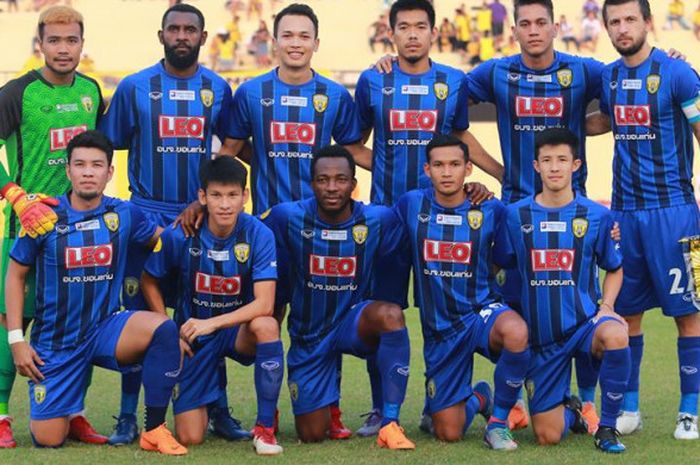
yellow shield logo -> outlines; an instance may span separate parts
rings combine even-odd
[[[569,87],[571,84],[573,79],[572,70],[568,69],[562,69],[556,72],[556,76],[559,83],[562,87]]]
[[[495,278],[497,285],[501,286],[501,287],[505,285],[507,277],[504,269],[502,269],[496,274]]]
[[[646,81],[646,85],[647,91],[651,94],[655,94],[658,90],[660,86],[660,81],[661,79],[660,75],[656,74],[652,74],[647,77]]]
[[[581,218],[575,218],[572,223],[572,227],[574,235],[578,238],[582,238],[586,233],[589,225],[588,220]]]
[[[138,293],[139,289],[139,282],[137,278],[131,277],[127,277],[124,281],[124,292],[130,297],[134,297]]]
[[[246,243],[239,243],[234,246],[234,254],[236,258],[239,263],[244,263],[248,260],[249,256],[250,249],[250,245]]]
[[[159,237],[156,244],[153,249],[153,252],[156,253],[160,252],[162,249],[162,241],[160,237]]]
[[[295,402],[298,400],[299,392],[298,385],[294,382],[290,382],[288,386],[290,392],[290,396],[293,402]]]
[[[434,90],[436,97],[440,100],[445,100],[447,97],[449,93],[449,88],[447,84],[443,83],[435,83],[434,86]]]
[[[266,219],[269,215],[271,211],[271,209],[268,209],[260,215],[260,220],[262,220]]]
[[[313,105],[316,111],[320,113],[324,112],[326,110],[328,103],[328,96],[321,94],[315,94],[312,98]]]
[[[467,220],[470,227],[474,230],[478,230],[481,226],[483,222],[483,212],[479,210],[470,210],[467,215]]]
[[[530,379],[527,379],[525,383],[525,388],[527,392],[529,400],[533,398],[535,393],[535,386],[534,382]]]
[[[426,392],[429,398],[433,399],[435,397],[436,393],[436,385],[434,380],[430,379],[427,384],[426,388]]]
[[[178,382],[173,388],[172,393],[172,400],[177,400],[178,396],[179,398],[180,390],[180,386]]]
[[[85,111],[85,112],[92,113],[92,112],[94,108],[93,99],[89,96],[82,96],[81,98],[81,102],[82,106]]]
[[[103,219],[106,226],[110,231],[115,232],[119,229],[119,217],[117,213],[109,212],[103,215]]]
[[[200,97],[202,104],[206,107],[211,107],[214,101],[214,94],[212,90],[208,89],[201,89],[200,92]]]
[[[46,388],[43,384],[38,384],[34,386],[34,399],[37,404],[39,404],[43,403],[46,397]]]
[[[365,225],[357,225],[352,228],[352,235],[354,240],[358,245],[362,245],[366,241],[368,234],[368,227]]]

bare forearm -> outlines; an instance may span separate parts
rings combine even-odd
[[[212,319],[217,329],[218,330],[235,326],[247,323],[258,317],[267,316],[272,316],[273,312],[274,298],[266,297],[260,297],[232,312],[220,315]]]
[[[361,167],[371,172],[372,166],[372,151],[361,143],[359,141],[358,143],[344,146],[351,154],[356,164]]]
[[[469,131],[455,132],[454,134],[467,145],[469,149],[470,161],[485,172],[495,178],[497,181],[502,182],[504,171],[504,167],[488,153],[474,136]]]
[[[145,300],[150,310],[157,313],[166,314],[166,310],[164,300],[160,290],[158,280],[154,277],[143,271],[141,279],[141,289]]]
[[[613,309],[621,288],[623,279],[623,269],[619,268],[617,271],[607,271],[603,282],[602,297],[601,303],[607,304],[612,309]]]
[[[608,116],[599,111],[587,115],[586,120],[586,133],[590,136],[594,136],[604,134],[611,130],[610,120]]]

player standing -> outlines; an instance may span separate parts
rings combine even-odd
[[[478,411],[489,418],[484,440],[494,450],[509,450],[518,448],[506,424],[509,412],[516,402],[525,377],[530,358],[527,327],[521,317],[507,306],[499,302],[492,275],[492,245],[504,211],[503,205],[496,199],[488,200],[477,206],[470,202],[462,187],[472,168],[467,146],[452,135],[437,135],[426,147],[425,174],[433,184],[431,188],[412,191],[402,196],[395,208],[403,224],[413,266],[415,299],[421,315],[426,373],[427,410],[432,415],[434,435],[440,440],[455,441],[461,438]],[[485,381],[471,386],[473,356],[476,351],[496,363],[494,397]]]
[[[573,184],[574,174],[582,163],[578,156],[578,139],[572,131],[564,128],[553,128],[540,133],[535,140],[536,154],[534,169],[542,176],[542,193],[521,200],[508,206],[499,242],[507,246],[496,250],[505,251],[495,262],[516,266],[522,278],[521,314],[528,324],[531,345],[533,354],[526,383],[534,433],[539,444],[546,445],[558,444],[571,428],[575,432],[586,432],[588,428],[580,413],[581,405],[579,400],[568,395],[571,379],[571,358],[589,358],[592,366],[599,366],[601,390],[601,420],[595,435],[595,445],[604,452],[619,453],[625,451],[615,427],[630,369],[630,352],[625,324],[621,317],[615,313],[615,302],[623,283],[622,260],[618,244],[609,237],[614,222],[609,211],[574,190]],[[606,270],[601,297],[598,282],[598,266]]]
[[[212,71],[198,64],[199,51],[207,39],[203,14],[196,8],[186,4],[178,4],[171,7],[164,13],[158,37],[164,49],[164,59],[152,66],[125,78],[120,83],[100,127],[118,149],[129,149],[128,176],[132,202],[141,208],[155,222],[163,227],[171,224],[190,203],[197,200],[200,166],[211,158],[212,135],[224,136],[223,117],[231,102],[231,90],[226,81]],[[109,444],[127,444],[134,441],[138,433],[136,417],[140,386],[140,371],[123,374],[121,412]],[[143,248],[130,251],[126,278],[124,282],[123,303],[126,308],[147,308],[139,289],[139,279],[150,250]],[[212,432],[229,440],[248,439],[252,436],[230,414],[224,388],[221,398],[211,405],[210,417]],[[219,378],[226,387],[226,367],[223,358]],[[176,289],[170,289],[165,295],[174,296]]]
[[[0,91],[0,145],[6,148],[9,173],[0,165],[0,194],[8,201],[3,213],[4,220],[0,272],[0,294],[5,294],[4,286],[9,262],[9,253],[22,227],[32,238],[50,231],[57,218],[49,206],[57,206],[55,201],[42,195],[28,196],[24,190],[58,196],[65,193],[70,185],[64,174],[66,147],[71,138],[80,133],[94,128],[104,109],[99,87],[94,80],[76,72],[84,41],[83,35],[84,27],[82,15],[74,9],[62,6],[47,9],[40,14],[38,25],[38,42],[45,59],[44,66],[7,83]],[[15,369],[7,341],[4,298],[0,306],[0,448],[15,447],[8,412],[8,404],[15,377]],[[70,422],[70,436],[81,441],[102,444],[108,439],[97,433],[80,412]],[[28,294],[25,300],[24,323],[25,328],[34,316],[35,282],[32,274],[27,280]]]
[[[375,280],[375,271],[395,262],[402,245],[399,241],[400,225],[388,207],[368,206],[352,200],[351,195],[356,185],[353,156],[343,147],[335,145],[323,148],[315,154],[311,162],[313,198],[279,205],[262,215],[275,234],[279,267],[278,304],[290,303],[288,322],[291,345],[288,354],[288,380],[298,437],[304,442],[322,442],[331,423],[329,407],[339,400],[339,387],[337,383],[337,359],[340,354],[349,354],[363,358],[374,355],[380,372],[383,395],[382,424],[377,441],[380,446],[392,449],[414,449],[415,445],[407,439],[398,423],[400,407],[404,400],[409,372],[410,344],[402,310],[394,303],[371,299],[382,279]]]
[[[33,441],[37,447],[60,447],[69,434],[69,416],[83,410],[86,386],[92,364],[120,372],[137,363],[143,363],[146,413],[145,427],[140,442],[141,448],[171,455],[183,455],[188,451],[175,441],[165,426],[165,417],[170,396],[180,369],[180,352],[176,325],[164,316],[149,312],[120,311],[120,294],[130,242],[139,243],[153,247],[161,231],[132,204],[104,196],[103,192],[113,173],[112,159],[113,149],[108,139],[97,131],[89,131],[72,139],[67,148],[66,174],[71,184],[71,192],[61,197],[57,210],[58,221],[55,230],[38,238],[20,237],[12,248],[5,298],[8,314],[9,339],[15,364],[22,375],[29,377],[30,428]],[[22,320],[26,278],[34,266],[39,293],[36,299],[36,315],[31,335],[31,345],[23,339]]]
[[[147,260],[142,281],[144,295],[152,310],[165,314],[165,304],[158,280],[174,273],[178,276],[178,290],[175,319],[180,329],[186,355],[174,403],[176,435],[185,444],[199,444],[203,442],[208,423],[206,406],[221,396],[217,373],[220,358],[229,357],[245,365],[255,364],[255,386],[258,402],[258,417],[254,432],[254,444],[258,455],[277,455],[283,451],[275,439],[274,424],[277,401],[284,374],[283,361],[284,354],[277,321],[273,318],[275,287],[277,275],[273,233],[257,219],[242,212],[249,195],[245,186],[247,173],[241,162],[229,157],[220,157],[203,166],[199,201],[208,208],[206,220],[195,236],[187,237],[181,229],[168,228],[161,236],[161,244]]]
[[[661,306],[664,315],[674,317],[678,332],[678,355],[681,396],[674,438],[679,439],[697,439],[698,392],[700,388],[700,321],[697,302],[692,298],[693,285],[687,271],[680,239],[700,233],[700,218],[692,185],[693,136],[700,141],[700,77],[685,61],[668,59],[665,53],[649,45],[646,38],[653,22],[648,0],[607,0],[603,7],[604,22],[612,43],[622,58],[604,68],[600,110],[609,117],[615,139],[613,174],[612,209],[622,231],[622,251],[625,276],[616,310],[628,321],[632,356],[632,369],[618,426],[620,433],[629,434],[641,428],[642,421],[639,409],[639,377],[643,348],[642,318],[646,310]]]

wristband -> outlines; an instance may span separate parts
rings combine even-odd
[[[9,331],[8,332],[8,344],[11,345],[21,342],[25,342],[23,332],[21,329],[17,329]]]

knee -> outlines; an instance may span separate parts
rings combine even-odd
[[[271,316],[266,316],[262,317],[258,317],[252,320],[249,324],[250,331],[254,334],[257,341],[270,341],[279,339],[279,325],[276,319]]]
[[[56,431],[52,429],[48,430],[41,428],[33,428],[31,432],[35,446],[42,448],[57,448],[62,446],[66,440],[67,434]]]
[[[509,312],[509,314],[502,315],[506,318],[500,319],[497,323],[496,330],[500,339],[502,340],[505,348],[511,351],[520,352],[526,349],[528,345],[528,338],[529,336],[527,326],[523,319],[513,312]]]
[[[405,322],[404,313],[398,305],[387,303],[383,303],[379,310],[382,317],[382,326],[385,331],[393,331],[405,328]]]
[[[204,441],[204,434],[199,434],[192,431],[177,431],[178,440],[182,444],[186,446],[201,445]]]
[[[326,432],[318,429],[298,429],[297,434],[300,441],[304,443],[318,443],[324,441],[326,438]]]
[[[629,344],[629,340],[627,332],[621,324],[613,323],[609,329],[605,334],[603,342],[604,346],[606,350],[612,350],[626,348]]]
[[[461,440],[463,436],[462,434],[462,430],[458,428],[441,426],[434,424],[434,432],[435,438],[440,441],[447,442],[456,442]]]
[[[544,446],[550,446],[559,444],[561,440],[562,433],[552,428],[545,428],[543,429],[538,429],[535,433],[535,437],[538,444]]]
[[[696,313],[684,316],[676,318],[676,323],[680,336],[685,337],[692,336],[696,336],[700,334],[700,315]]]

